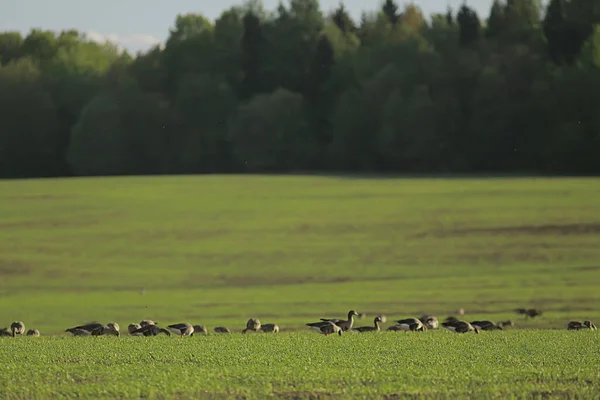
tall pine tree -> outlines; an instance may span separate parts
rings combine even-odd
[[[241,44],[242,52],[242,61],[241,63],[243,75],[241,86],[241,98],[247,99],[258,93],[268,89],[263,81],[263,63],[266,47],[266,40],[263,34],[260,20],[252,11],[248,11],[243,19],[243,23],[244,31]]]
[[[475,43],[480,39],[481,33],[481,24],[479,18],[474,10],[470,8],[465,4],[463,4],[460,9],[457,16],[457,21],[459,25],[459,41],[462,46],[469,46]]]
[[[506,26],[505,10],[503,5],[501,4],[499,0],[494,0],[487,23],[487,27],[485,33],[487,38],[498,38],[504,33]]]
[[[339,6],[333,13],[331,17],[332,20],[341,31],[345,33],[354,32],[356,29],[354,22],[350,16],[345,8],[344,3],[340,2]]]
[[[385,14],[389,21],[392,25],[396,25],[398,23],[400,15],[399,16],[398,10],[398,6],[395,2],[394,0],[385,0],[384,5],[383,3],[382,10],[384,14]]]
[[[565,62],[572,62],[572,55],[568,54],[569,52],[565,46],[568,41],[569,30],[565,14],[564,0],[551,0],[548,5],[543,23],[543,29],[548,45],[548,51],[549,55],[554,62],[558,64]]]

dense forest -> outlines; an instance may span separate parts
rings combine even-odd
[[[382,8],[365,12],[359,22],[352,20],[343,4],[326,14],[316,0],[293,0],[268,12],[255,0],[227,10],[213,23],[200,14],[177,15],[164,45],[133,56],[113,45],[95,43],[76,31],[55,32],[33,29],[24,37],[18,32],[0,33],[0,177],[314,171],[433,173],[445,172],[595,174],[600,172],[600,2],[596,0],[553,0],[543,9],[538,0],[495,1],[488,16],[480,16],[465,3],[460,9],[426,17],[414,3],[401,8],[394,0],[382,1]]]

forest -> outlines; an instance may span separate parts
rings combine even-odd
[[[227,173],[345,172],[428,173],[488,173],[597,174],[600,170],[600,3],[596,0],[552,0],[543,8],[538,0],[495,0],[488,15],[480,16],[467,3],[458,9],[426,17],[414,2],[402,7],[394,0],[382,1],[380,9],[366,10],[358,22],[352,19],[342,3],[335,10],[323,11],[317,0],[291,0],[274,10],[265,10],[260,2],[250,1],[224,11],[214,22],[197,13],[176,15],[165,44],[133,55],[110,43],[99,44],[74,29],[56,32],[33,28],[26,36],[18,32],[0,32],[0,178]]]

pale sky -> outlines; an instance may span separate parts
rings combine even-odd
[[[32,28],[38,28],[59,31],[65,29],[74,29],[88,33],[90,38],[101,41],[108,39],[132,51],[143,50],[157,43],[165,41],[177,14],[184,14],[189,12],[200,13],[212,20],[216,19],[221,12],[233,5],[241,4],[244,0],[65,0],[0,0],[2,4],[0,14],[0,31],[16,30],[26,34]],[[445,12],[449,4],[456,10],[464,0],[415,0],[414,3],[420,7],[426,16],[436,12]],[[376,11],[380,6],[383,0],[343,0],[346,7],[357,21],[362,11]],[[467,4],[476,10],[481,18],[487,18],[493,0],[467,0]],[[341,0],[320,0],[321,9],[326,12],[336,8]],[[280,0],[262,0],[266,10],[274,10]],[[399,0],[398,3],[401,7],[409,1]]]

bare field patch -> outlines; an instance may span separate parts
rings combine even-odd
[[[27,262],[19,260],[0,259],[0,279],[4,276],[21,276],[30,274],[32,270],[32,266]]]
[[[76,196],[66,195],[39,194],[35,195],[24,195],[16,196],[12,195],[4,196],[0,196],[0,197],[8,200],[27,201],[46,201],[63,200],[76,198]]]
[[[598,266],[583,266],[575,267],[571,268],[574,270],[581,271],[600,271],[600,265]]]
[[[88,227],[102,223],[101,218],[84,218],[78,219],[65,217],[65,219],[47,219],[25,220],[16,221],[0,222],[0,230],[5,229],[5,230],[18,229],[29,229],[33,230],[38,229],[69,228],[73,228]]]
[[[466,228],[429,232],[423,233],[416,236],[418,237],[434,236],[437,237],[449,237],[479,235],[521,235],[525,236],[538,235],[593,235],[600,234],[600,223],[575,223],[571,224],[561,224],[539,225],[535,226],[531,225],[498,227],[488,228]]]

